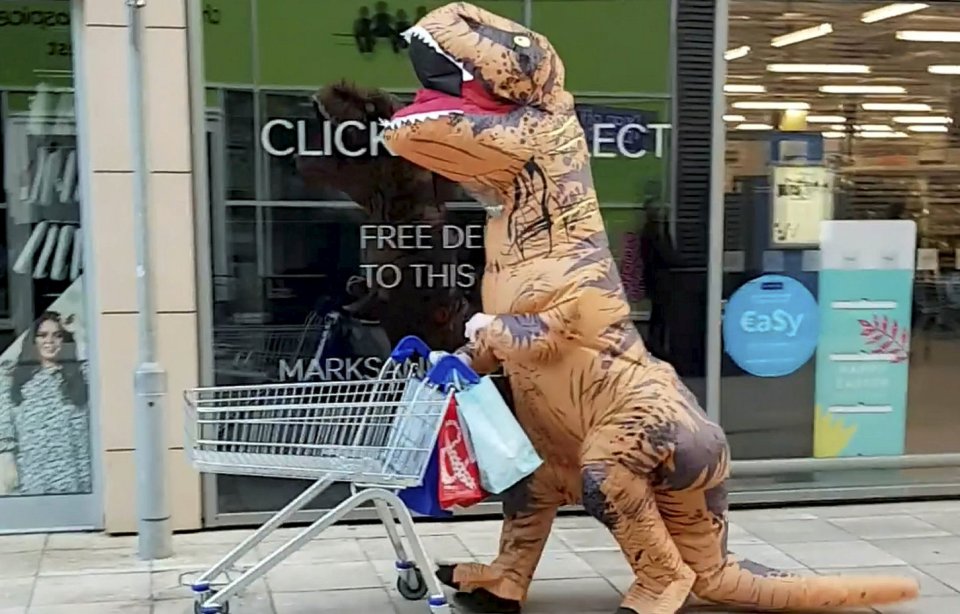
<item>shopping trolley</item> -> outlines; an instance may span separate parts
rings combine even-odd
[[[340,317],[335,311],[322,316],[312,311],[302,325],[234,325],[219,327],[214,330],[214,353],[218,363],[217,370],[239,379],[282,381],[281,364],[286,361],[293,366],[299,361],[319,360],[322,356],[327,342]]]
[[[200,472],[282,478],[315,479],[313,484],[192,583],[197,614],[227,614],[230,599],[350,512],[371,502],[396,552],[397,589],[406,599],[419,600],[429,593],[428,604],[432,614],[446,614],[450,611],[439,582],[432,573],[433,564],[415,530],[412,517],[396,492],[422,484],[455,383],[477,383],[477,375],[458,358],[447,355],[425,369],[430,351],[423,341],[410,335],[399,342],[375,380],[203,388],[185,391],[188,453],[195,468]],[[350,482],[352,495],[233,580],[215,587],[214,582],[233,567],[242,557],[335,482]],[[398,530],[397,519],[404,530],[412,560]]]

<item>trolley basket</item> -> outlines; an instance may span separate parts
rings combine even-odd
[[[432,614],[446,614],[450,610],[436,577],[420,571],[434,567],[415,531],[412,516],[396,494],[398,490],[421,485],[435,446],[454,383],[479,381],[476,375],[456,357],[446,357],[428,370],[423,367],[431,351],[418,337],[405,337],[392,352],[376,379],[201,388],[185,391],[186,450],[196,470],[207,473],[311,480],[315,482],[192,584],[196,613],[227,614],[230,599],[350,512],[371,501],[397,553],[398,589],[404,597],[416,601],[430,593],[428,604]],[[235,567],[238,560],[335,482],[350,482],[353,495],[223,587],[212,588],[215,580]],[[402,525],[408,546],[401,539],[396,520]]]

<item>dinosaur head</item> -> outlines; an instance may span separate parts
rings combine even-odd
[[[555,50],[545,37],[509,20],[465,2],[455,2],[431,11],[403,35],[409,40],[409,55],[415,72],[422,85],[412,104],[396,112],[384,125],[384,140],[394,153],[452,180],[468,185],[508,186],[540,147],[538,140],[543,132],[551,129],[551,119],[566,120],[573,108],[572,96],[564,89],[564,68]]]

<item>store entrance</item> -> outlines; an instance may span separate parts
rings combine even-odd
[[[364,40],[365,15],[372,7],[364,0],[312,3],[308,9],[295,0],[224,5],[222,23],[204,25],[207,114],[220,126],[210,148],[210,272],[202,274],[210,307],[206,383],[217,386],[355,380],[374,378],[393,344],[407,334],[419,335],[434,349],[454,350],[464,342],[463,322],[480,307],[479,289],[485,265],[483,241],[490,195],[472,193],[391,154],[382,144],[378,119],[388,119],[420,86],[403,45]],[[545,34],[558,47],[566,65],[566,86],[576,99],[575,114],[587,141],[597,200],[630,305],[630,318],[655,354],[674,363],[687,384],[702,400],[704,387],[705,225],[698,217],[703,201],[687,191],[685,208],[675,202],[674,164],[671,1],[651,0],[640,13],[629,0],[593,0],[581,3],[513,0],[475,0],[478,5]],[[303,482],[222,476],[207,478],[208,523],[256,522],[280,508],[304,488]],[[415,16],[444,4],[443,0],[402,0],[377,8],[377,15],[397,33]],[[347,489],[334,487],[312,503],[313,514],[341,502]],[[589,54],[581,44],[584,27],[608,33]],[[643,56],[651,61],[622,67],[609,59]],[[495,501],[472,508],[467,513],[501,512]],[[654,33],[637,42],[638,28]],[[249,25],[248,29],[222,27],[229,22]]]
[[[724,241],[722,266],[723,308],[720,416],[736,461],[767,461],[771,473],[735,481],[734,489],[768,499],[957,494],[960,470],[945,463],[909,470],[881,468],[882,457],[949,456],[960,452],[960,429],[955,410],[960,385],[955,375],[960,357],[960,230],[958,101],[953,91],[960,53],[949,40],[956,9],[953,2],[894,4],[824,0],[758,2],[730,1],[725,97],[726,155],[725,188],[723,227],[713,229]],[[792,467],[804,466],[801,458],[828,464],[834,471],[817,471],[813,461],[807,471],[789,474],[777,469],[788,458]],[[860,462],[857,470],[843,469],[846,461]]]

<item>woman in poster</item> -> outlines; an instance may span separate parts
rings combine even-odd
[[[76,494],[92,492],[92,463],[90,445],[90,423],[85,365],[77,360],[75,340],[58,312],[47,311],[35,322],[23,342],[19,358],[0,396],[0,494],[27,495]]]

